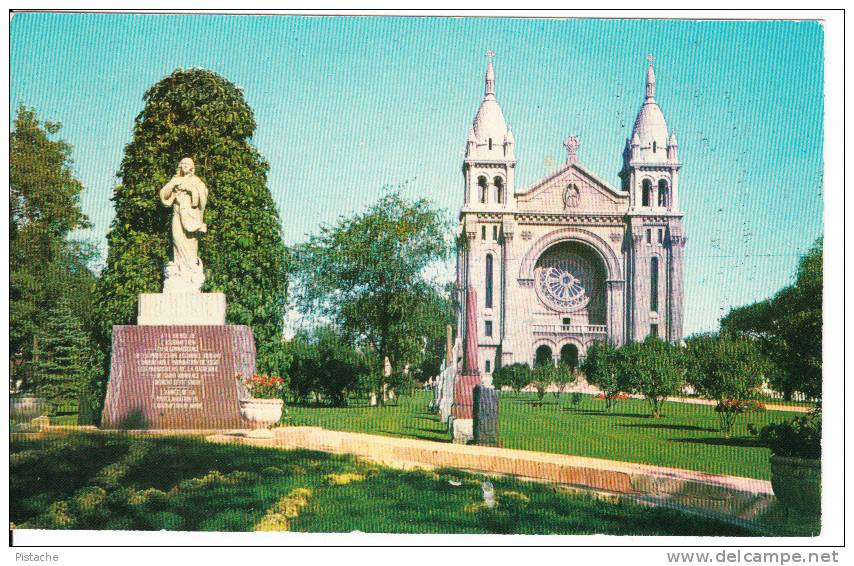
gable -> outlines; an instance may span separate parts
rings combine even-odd
[[[518,211],[561,213],[623,213],[628,205],[628,194],[617,190],[579,165],[573,164],[565,167],[550,176],[535,183],[522,193],[515,194]]]

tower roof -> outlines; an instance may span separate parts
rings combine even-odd
[[[659,161],[665,158],[664,152],[668,141],[668,128],[663,113],[655,100],[655,75],[652,63],[652,56],[648,56],[649,64],[646,79],[646,98],[636,118],[632,133],[633,143],[636,136],[640,150],[640,160]]]
[[[512,141],[512,134],[508,135],[508,127],[502,110],[495,96],[495,72],[492,60],[494,53],[490,51],[486,53],[489,58],[485,76],[485,94],[472,124],[472,130],[477,146],[488,146],[482,149],[486,152],[483,156],[487,157],[490,151],[489,146],[489,139],[493,142],[492,151],[497,151],[508,138]]]

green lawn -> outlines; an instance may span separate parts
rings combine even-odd
[[[747,413],[739,419],[731,437],[727,438],[718,430],[718,418],[712,406],[668,402],[664,408],[665,419],[651,419],[646,401],[633,399],[617,401],[611,412],[605,412],[605,402],[586,395],[577,407],[570,407],[569,396],[564,394],[558,406],[553,395],[548,395],[542,407],[536,404],[534,394],[501,392],[498,440],[505,447],[627,461],[770,480],[769,450],[757,444],[747,427],[749,423],[758,426],[793,418],[797,414],[775,411]],[[320,426],[331,429],[450,442],[447,427],[440,422],[438,416],[427,410],[432,393],[417,390],[413,395],[400,397],[395,405],[378,408],[359,403],[343,408],[311,407],[291,405],[287,408],[289,421],[295,424]]]
[[[304,451],[292,451],[214,444],[190,437],[150,437],[99,433],[89,434],[14,435],[10,446],[11,520],[18,528],[236,531],[285,530],[313,532],[478,533],[682,535],[748,536],[755,533],[732,525],[675,511],[638,505],[627,502],[614,503],[556,490],[547,485],[493,478],[499,504],[493,510],[483,507],[480,485],[484,478],[450,470],[431,472],[395,470],[340,456]],[[450,479],[462,481],[458,487],[449,483]]]

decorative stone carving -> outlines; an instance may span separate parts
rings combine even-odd
[[[523,240],[528,241],[532,238],[532,232],[530,231],[526,230],[521,232],[521,237]]]
[[[563,199],[564,209],[573,208],[578,208],[581,196],[578,187],[573,183],[566,187],[563,193]]]
[[[173,243],[173,259],[164,267],[164,293],[200,293],[205,279],[202,261],[198,255],[199,237],[207,231],[207,226],[202,220],[208,197],[207,187],[196,175],[192,158],[186,157],[180,161],[177,172],[160,190],[159,194],[162,205],[173,208],[171,227]]]
[[[619,242],[623,239],[623,235],[624,234],[615,232],[610,234],[610,240],[615,243]]]

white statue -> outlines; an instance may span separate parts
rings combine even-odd
[[[164,293],[199,293],[205,280],[202,262],[198,255],[199,237],[208,230],[202,219],[208,196],[207,186],[195,175],[194,164],[192,158],[186,157],[180,161],[176,174],[160,190],[159,196],[163,205],[173,209],[172,223],[173,259],[164,269]]]

